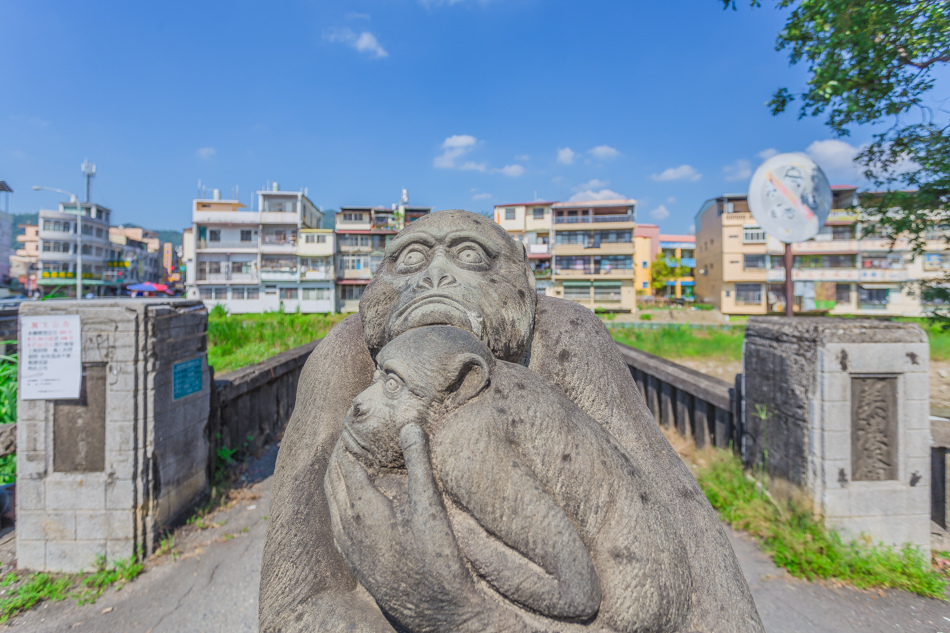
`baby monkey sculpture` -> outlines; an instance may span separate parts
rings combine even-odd
[[[379,353],[373,384],[354,399],[328,469],[328,481],[346,459],[359,461],[376,489],[391,500],[405,500],[413,484],[413,459],[425,461],[438,485],[435,503],[442,503],[449,517],[458,555],[468,562],[483,590],[513,604],[520,623],[510,630],[539,630],[537,623],[563,622],[562,631],[581,624],[585,630],[651,633],[682,631],[690,609],[690,565],[667,508],[652,493],[641,468],[605,429],[545,379],[523,366],[495,359],[487,347],[467,331],[446,325],[415,328],[390,341]],[[392,599],[376,594],[371,575],[373,562],[354,552],[338,520],[332,520],[335,542],[347,565],[393,621],[400,621],[398,609],[386,609]],[[336,515],[328,482],[331,515]]]

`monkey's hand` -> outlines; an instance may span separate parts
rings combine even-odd
[[[402,429],[400,439],[407,467],[409,494],[406,503],[395,505],[373,485],[366,470],[350,453],[337,446],[330,461],[325,482],[335,542],[348,567],[385,612],[407,629],[418,633],[446,631],[479,632],[523,631],[524,623],[511,612],[500,609],[483,595],[462,560],[441,495],[432,472],[425,434],[419,426],[411,424]]]

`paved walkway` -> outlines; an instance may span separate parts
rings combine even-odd
[[[110,589],[93,605],[77,606],[74,600],[42,605],[8,623],[9,629],[43,633],[120,633],[256,633],[258,583],[276,447],[272,448],[248,470],[248,485],[240,500],[228,509],[218,511],[206,520],[214,526],[201,531],[189,526],[177,540],[181,555],[175,562],[167,557],[151,564],[147,572],[118,592]],[[733,532],[729,533],[768,633],[882,633],[894,631],[917,633],[950,633],[950,604],[897,591],[869,592],[796,580],[774,566],[751,540]]]

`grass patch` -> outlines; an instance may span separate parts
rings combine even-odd
[[[729,452],[713,449],[705,452],[696,461],[698,468],[694,469],[699,484],[713,506],[727,523],[754,536],[779,567],[785,568],[794,576],[810,580],[829,579],[843,581],[860,588],[895,588],[933,598],[946,599],[947,577],[935,568],[919,549],[907,545],[900,549],[864,542],[844,543],[838,533],[827,528],[822,518],[816,517],[803,504],[793,501],[776,501],[766,492],[761,483],[745,472],[739,459]]]
[[[106,564],[104,556],[96,559],[96,571],[87,574],[67,575],[40,572],[21,577],[14,572],[8,573],[0,582],[0,624],[5,623],[13,616],[29,609],[43,601],[57,602],[71,597],[81,604],[93,603],[109,586],[115,586],[117,590],[135,578],[143,571],[144,567],[134,556],[128,559],[116,561],[110,565]]]
[[[732,361],[741,360],[744,335],[744,328],[691,328],[687,326],[674,325],[655,329],[623,328],[611,328],[610,332],[615,341],[664,358],[675,359],[710,358]]]
[[[209,314],[208,335],[208,363],[220,374],[263,361],[277,354],[321,338],[348,315],[265,313],[261,314],[227,315],[224,310],[215,308]]]

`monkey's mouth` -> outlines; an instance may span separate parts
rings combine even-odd
[[[391,330],[394,337],[416,327],[435,325],[445,325],[457,327],[472,332],[476,337],[481,338],[484,328],[484,319],[478,311],[467,306],[453,297],[443,294],[430,294],[422,296],[410,302],[396,311],[391,322]]]
[[[369,458],[372,458],[372,453],[362,440],[360,440],[356,434],[351,431],[348,427],[344,426],[343,430],[341,433],[341,439],[348,450],[355,455],[362,455]]]

